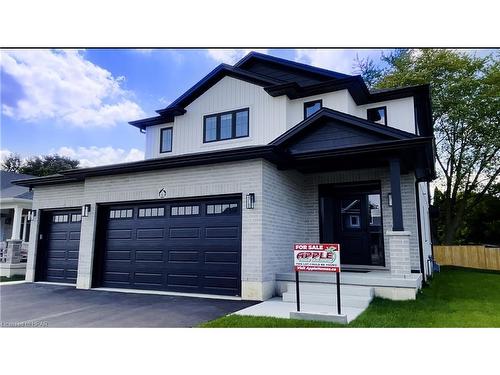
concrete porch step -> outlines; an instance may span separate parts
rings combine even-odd
[[[336,284],[332,283],[303,282],[302,282],[300,282],[300,292],[306,294],[329,294],[333,293],[336,294]],[[341,295],[346,296],[357,296],[371,298],[374,296],[374,289],[371,287],[355,285],[347,285],[341,284]],[[295,282],[285,282],[281,285],[283,292],[291,291],[295,292]]]
[[[300,299],[301,303],[309,304],[322,305],[327,305],[336,306],[337,300],[336,293],[329,293],[325,294],[315,293],[313,294],[300,292]],[[342,295],[341,291],[341,307],[350,307],[363,309],[367,307],[370,303],[373,297],[362,296]],[[296,295],[295,291],[290,291],[283,293],[282,298],[283,302],[296,302]]]

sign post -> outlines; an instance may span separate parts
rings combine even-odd
[[[296,275],[296,289],[297,311],[300,312],[299,278],[299,272],[336,272],[337,303],[337,310],[339,315],[341,315],[340,277],[340,244],[299,243],[298,243],[294,245],[294,267]]]

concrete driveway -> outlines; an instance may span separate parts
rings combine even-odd
[[[157,295],[137,294],[91,290],[80,290],[70,286],[51,285],[36,283],[23,283],[14,285],[8,285],[4,284],[0,286],[0,322],[2,327],[16,326],[35,327],[187,327],[194,327],[203,322],[212,320],[252,305],[257,302]]]

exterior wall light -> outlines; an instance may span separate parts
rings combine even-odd
[[[84,217],[88,217],[91,207],[91,205],[90,204],[86,204],[82,206],[81,216]]]
[[[255,205],[255,193],[250,193],[246,195],[246,208],[249,209],[254,209]]]
[[[35,220],[37,212],[37,210],[29,210],[28,212],[27,219],[28,221],[32,221]]]
[[[390,193],[388,193],[388,206],[391,207],[392,207],[392,194]]]

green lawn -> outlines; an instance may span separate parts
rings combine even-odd
[[[425,287],[415,301],[393,301],[379,298],[375,298],[366,311],[347,326],[342,326],[331,323],[262,317],[240,316],[232,315],[202,324],[201,327],[242,327],[251,328],[262,327],[392,327],[500,327],[500,272],[486,271],[449,267],[442,267],[441,273],[435,275],[429,286]]]
[[[5,276],[1,276],[0,278],[0,282],[16,281],[20,281],[25,279],[25,276],[23,275],[17,275],[10,277],[11,278]]]

